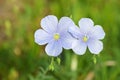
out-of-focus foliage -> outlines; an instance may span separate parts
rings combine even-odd
[[[120,0],[0,0],[0,80],[120,80],[120,67],[119,69],[120,63],[120,30]],[[40,27],[39,23],[42,18],[50,14],[55,15],[59,18],[63,16],[72,16],[72,18],[77,25],[79,20],[79,19],[85,17],[87,17],[92,18],[96,25],[97,24],[101,24],[106,33],[105,39],[103,40],[104,44],[104,48],[100,55],[96,56],[95,56],[97,61],[95,65],[94,63],[93,56],[88,50],[85,55],[81,56],[77,56],[71,51],[73,50],[66,51],[65,49],[63,52],[60,56],[61,60],[61,65],[56,65],[55,67],[55,71],[48,71],[47,68],[49,66],[51,58],[45,54],[44,50],[44,46],[40,46],[35,43],[34,40],[34,32]]]

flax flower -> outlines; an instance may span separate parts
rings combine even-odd
[[[105,34],[105,33],[103,29],[100,25],[95,25],[94,27],[94,23],[91,19],[87,18],[84,18],[80,19],[80,20],[78,24],[79,24],[79,27],[75,26],[70,27],[69,30],[69,31],[71,34],[76,40],[73,42],[72,49],[76,54],[82,55],[86,52],[87,46],[88,48],[92,54],[98,54],[102,51],[103,47],[103,44],[101,40],[104,38]]]
[[[62,17],[59,21],[59,23],[57,17],[52,15],[50,15],[46,16],[46,17],[42,19],[40,24],[42,28],[43,29],[39,29],[35,32],[34,36],[35,38],[35,42],[40,45],[44,45],[47,44],[45,48],[45,52],[50,56],[55,56],[55,57],[59,55],[61,54],[59,53],[62,53],[63,48],[67,49],[71,49],[73,40],[73,37],[68,33],[68,29],[69,27],[74,25],[74,23],[70,18],[66,17]]]

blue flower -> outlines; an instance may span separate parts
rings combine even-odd
[[[62,17],[59,21],[59,23],[57,17],[52,15],[49,15],[47,16],[41,20],[41,27],[44,29],[39,29],[35,32],[34,36],[35,38],[35,42],[40,45],[44,45],[47,44],[45,48],[46,53],[50,56],[56,56],[60,55],[61,52],[62,54],[62,48],[69,49],[71,49],[72,45],[72,40],[74,39],[68,32],[68,28],[73,25],[74,25],[74,23],[70,18],[66,17]]]
[[[91,19],[87,18],[82,18],[81,20],[80,18],[79,24],[80,28],[76,26],[72,27],[69,28],[69,31],[71,34],[76,40],[73,42],[72,49],[76,54],[82,55],[86,52],[87,46],[88,48],[92,54],[98,54],[102,51],[103,47],[103,43],[99,40],[101,40],[105,37],[105,33],[103,29],[100,25],[95,25],[94,27],[94,23]]]

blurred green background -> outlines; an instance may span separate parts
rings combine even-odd
[[[120,0],[0,0],[0,80],[120,80],[120,26]],[[94,21],[95,25],[97,24],[102,25],[102,26],[105,31],[106,35],[104,41],[103,39],[104,47],[104,48],[100,55],[96,56],[97,62],[98,63],[94,64],[94,55],[90,54],[90,53],[87,49],[87,51],[85,55],[81,56],[75,55],[70,49],[69,51],[65,50],[63,52],[60,56],[61,60],[61,65],[55,65],[55,70],[53,71],[48,71],[47,68],[49,66],[51,59],[45,52],[44,49],[45,46],[41,46],[37,45],[34,41],[34,32],[38,29],[40,28],[40,20],[44,17],[51,14],[57,16],[60,20],[60,17],[64,16],[68,16],[68,17],[72,15],[72,18],[77,25],[79,20],[79,19],[84,17],[88,17],[92,19]]]

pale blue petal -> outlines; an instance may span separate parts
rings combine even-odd
[[[91,36],[97,39],[103,39],[105,37],[105,33],[103,29],[100,25],[97,25],[93,28]]]
[[[60,42],[58,41],[53,41],[49,43],[48,43],[45,49],[46,53],[50,56],[54,56],[55,57],[61,54],[59,53],[62,53],[62,47]]]
[[[103,49],[103,43],[101,41],[97,40],[90,40],[87,45],[88,45],[88,47],[91,53],[95,54],[99,54]]]
[[[47,16],[41,20],[41,26],[44,30],[48,32],[48,33],[55,32],[57,28],[58,20],[56,16],[50,15],[48,16]]]
[[[75,53],[79,55],[81,55],[85,54],[87,47],[87,45],[83,42],[79,40],[77,40],[73,42],[72,48]]]
[[[68,31],[72,36],[76,38],[81,38],[79,37],[83,35],[80,31],[80,29],[76,26],[72,26],[70,27],[69,27]]]
[[[40,29],[39,28],[36,32],[35,30],[34,39],[35,37],[35,42],[40,45],[43,45],[47,43],[52,40],[51,36],[46,32],[44,30]]]
[[[81,31],[85,32],[85,33],[89,31],[89,29],[90,31],[92,27],[93,29],[94,23],[90,18],[82,18],[81,20],[80,18],[79,24]]]
[[[63,48],[67,49],[71,49],[72,47],[72,43],[74,42],[74,38],[67,32],[63,33],[62,32],[60,40]]]
[[[73,20],[68,17],[62,17],[59,22],[58,25],[58,31],[61,32],[68,31],[68,29],[69,27],[74,25],[74,22],[72,21]]]

